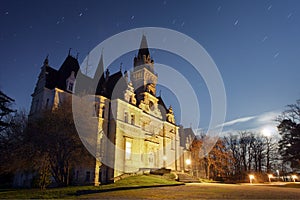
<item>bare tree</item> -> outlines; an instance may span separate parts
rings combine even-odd
[[[78,162],[82,162],[86,159],[91,158],[91,156],[84,147],[78,135],[73,121],[72,110],[69,104],[65,103],[60,105],[57,109],[45,111],[42,116],[30,122],[29,127],[28,135],[31,146],[34,150],[35,169],[38,170],[41,181],[45,182],[44,178],[49,171],[59,186],[66,186],[70,184],[70,169]]]
[[[279,152],[281,155],[285,163],[290,163],[291,167],[295,170],[300,168],[300,113],[300,100],[299,100],[294,104],[292,104],[287,106],[287,110],[282,113],[278,118],[279,125],[278,126],[279,133],[281,136],[281,138],[279,142]]]

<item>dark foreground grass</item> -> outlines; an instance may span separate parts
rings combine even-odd
[[[128,177],[117,182],[113,184],[104,185],[98,186],[79,186],[59,188],[55,188],[43,190],[37,189],[11,189],[7,190],[7,189],[0,190],[0,199],[8,198],[19,199],[47,199],[60,198],[58,199],[67,198],[73,198],[80,197],[80,195],[85,194],[99,193],[103,192],[119,190],[138,189],[136,188],[150,187],[172,185],[180,185],[181,183],[172,180],[168,180],[168,179],[162,176],[148,175],[142,175],[140,176],[136,176]]]
[[[180,186],[172,187],[146,188],[139,189],[135,190],[124,190],[93,194],[83,195],[79,197],[82,199],[149,199],[153,200],[168,199],[181,199],[179,200],[186,199],[281,199],[300,199],[300,191],[298,188],[280,187],[270,187],[267,185],[254,185],[246,184],[242,185],[238,184],[230,184],[208,183],[196,183],[194,184],[188,184]]]

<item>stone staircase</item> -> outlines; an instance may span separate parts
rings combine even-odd
[[[188,183],[200,183],[199,179],[188,174],[184,173],[177,173],[178,179],[179,182]]]

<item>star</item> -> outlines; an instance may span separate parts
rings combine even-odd
[[[272,6],[271,4],[267,9],[269,10],[267,11],[271,10]]]
[[[289,13],[287,17],[288,19],[291,18],[291,17],[293,14],[294,13]]]
[[[234,26],[238,25],[239,21],[238,19],[237,19],[234,24]]]
[[[6,13],[5,11],[5,15],[8,15],[9,14],[8,10]]]
[[[268,38],[268,36],[265,36],[262,40],[262,42],[266,41]]]

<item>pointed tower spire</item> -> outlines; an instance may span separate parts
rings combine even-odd
[[[142,57],[144,54],[146,57],[150,54],[149,51],[147,41],[146,36],[143,34],[141,42],[140,47],[138,54],[139,57]]]
[[[104,74],[104,67],[103,54],[103,50],[102,50],[99,62],[95,73],[94,78],[96,78],[97,80],[101,80],[100,79]]]
[[[45,59],[43,64],[47,66],[48,66],[49,62],[48,57],[49,56],[48,53]]]
[[[152,71],[154,70],[153,66],[154,62],[151,58],[146,37],[143,33],[142,37],[139,50],[137,56],[135,56],[134,61],[134,65],[135,67],[140,66],[146,64],[150,66],[150,70]]]

